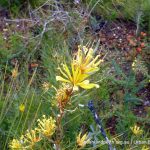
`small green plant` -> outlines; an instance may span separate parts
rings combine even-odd
[[[116,72],[116,74],[119,78],[120,76],[120,80],[118,80],[114,78],[113,77],[113,81],[114,83],[119,85],[121,89],[122,87],[124,90],[124,101],[128,103],[129,102],[134,103],[142,101],[136,96],[136,95],[138,91],[144,87],[145,83],[147,83],[148,77],[144,79],[139,83],[137,83],[136,76],[132,70],[127,74],[129,75],[126,75],[123,71],[119,66],[119,64],[118,66],[114,60],[113,62],[114,68]]]

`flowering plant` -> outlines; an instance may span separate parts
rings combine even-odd
[[[73,58],[69,64],[64,63],[61,65],[63,66],[58,68],[59,72],[60,72],[60,76],[56,76],[56,80],[62,82],[62,85],[57,89],[56,87],[56,94],[55,99],[57,103],[57,107],[59,112],[57,116],[58,117],[46,117],[44,114],[42,119],[37,120],[38,124],[34,130],[27,130],[26,134],[22,135],[19,139],[13,139],[10,143],[10,145],[9,145],[11,149],[34,149],[35,145],[39,142],[46,138],[51,142],[53,143],[56,150],[62,149],[61,148],[61,143],[63,135],[63,131],[61,123],[64,116],[64,111],[68,103],[70,102],[71,98],[75,92],[79,92],[79,88],[85,89],[86,90],[94,88],[99,88],[99,85],[95,83],[90,83],[90,78],[93,74],[99,70],[99,66],[103,61],[104,60],[100,59],[100,55],[94,56],[94,51],[92,48],[88,48],[85,46],[78,46],[78,51]],[[76,144],[81,148],[85,147],[86,145],[90,143],[90,139],[87,135],[87,133],[83,135],[82,136],[81,133],[77,136],[77,140]],[[46,90],[45,89],[46,92],[49,88],[49,84],[45,84],[43,86]]]

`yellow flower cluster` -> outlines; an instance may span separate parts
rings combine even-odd
[[[85,147],[87,143],[88,145],[90,142],[90,140],[87,134],[85,132],[85,134],[81,136],[81,131],[77,137],[76,141],[78,146],[81,148]]]
[[[19,110],[22,114],[25,110],[25,105],[24,104],[20,104],[19,109]]]
[[[41,140],[40,134],[36,131],[36,129],[32,130],[27,130],[26,134],[21,136],[21,141],[23,141],[24,145],[28,145],[25,147],[29,148],[27,147],[31,148],[38,142]]]
[[[42,119],[38,119],[37,122],[38,120],[38,126],[37,130],[45,136],[48,137],[52,136],[55,131],[56,126],[55,123],[56,122],[52,117],[46,118],[46,117],[44,114]]]
[[[37,122],[38,120],[38,127],[33,130],[27,130],[26,134],[21,136],[19,139],[13,139],[9,144],[10,149],[13,150],[18,150],[33,149],[33,148],[37,142],[41,141],[43,136],[49,137],[48,138],[54,134],[56,128],[55,121],[52,117],[46,118],[45,114],[42,119],[38,119]]]
[[[21,140],[13,139],[9,145],[9,146],[11,149],[12,150],[18,150],[23,149],[21,142]]]
[[[140,126],[139,128],[136,124],[135,126],[131,127],[130,128],[134,135],[135,134],[137,136],[142,134],[143,132],[142,128],[141,130],[140,128]]]
[[[22,137],[18,140],[19,139],[14,139],[10,142],[9,146],[11,150],[19,150],[32,149],[36,143],[40,141],[41,139],[39,133],[38,134],[36,130],[27,130],[26,134],[21,136]]]
[[[141,150],[150,150],[150,148],[146,146],[143,146]]]
[[[99,86],[99,85],[92,83],[90,83],[90,82],[87,78],[94,73],[99,70],[98,66],[103,60],[99,58],[100,56],[101,55],[96,55],[98,56],[94,57],[94,51],[92,48],[88,49],[87,47],[83,46],[84,47],[80,46],[78,47],[78,51],[76,55],[72,60],[70,68],[66,65],[68,64],[62,64],[62,70],[60,67],[58,68],[62,76],[56,76],[56,80],[59,81],[71,84],[72,85],[74,90],[78,90],[78,87],[80,87],[84,89],[90,89],[95,87],[98,88]]]
[[[78,67],[79,67],[82,73],[85,74],[91,75],[92,74],[99,70],[98,65],[102,62],[104,61],[101,59],[99,59],[100,55],[97,55],[94,59],[94,50],[91,48],[88,49],[87,47],[83,46],[84,47],[80,46],[78,48],[78,52],[74,59],[73,58],[73,62],[77,68]]]

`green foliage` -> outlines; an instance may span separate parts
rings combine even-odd
[[[30,5],[34,8],[38,7],[47,2],[46,0],[29,0]]]
[[[94,12],[100,15],[109,20],[114,20],[118,18],[122,19],[121,18],[134,21],[137,25],[137,27],[139,23],[141,25],[139,26],[150,28],[150,18],[149,14],[150,2],[149,0],[113,0],[104,0],[106,1],[98,0],[100,1],[94,0],[84,0],[86,1],[82,1],[91,9],[93,9],[93,13]],[[94,10],[93,8],[94,6]]]
[[[22,39],[17,35],[11,35],[8,39],[4,39],[3,35],[0,35],[0,58],[1,56],[0,63],[0,68],[3,68],[6,64],[6,62],[18,57],[24,53],[25,49]]]
[[[130,73],[126,75],[123,71],[115,61],[113,61],[113,65],[115,69],[116,73],[116,74],[120,80],[114,79],[116,78],[111,78],[114,83],[115,84],[120,86],[119,88],[123,89],[124,91],[124,101],[127,102],[136,103],[141,101],[140,98],[139,99],[136,95],[139,90],[143,88],[147,80],[148,79],[144,79],[142,82],[138,83],[137,83],[135,74],[134,73],[131,69],[131,72]]]
[[[109,85],[107,80],[103,80],[103,81],[99,83],[100,87],[98,89],[94,90],[93,91],[90,95],[91,99],[95,99],[99,101],[109,101],[110,96],[110,92]]]
[[[129,139],[129,134],[131,137],[130,127],[135,125],[137,120],[135,115],[127,108],[126,109],[125,107],[123,112],[118,112],[118,111],[116,112],[117,120],[116,128],[118,133],[122,133],[125,134],[125,138]],[[122,139],[123,141],[126,139]]]
[[[20,15],[23,14],[25,15],[25,12],[27,15],[29,10],[25,8],[28,8],[28,6],[32,6],[30,7],[35,8],[39,7],[47,1],[45,0],[0,0],[0,6],[5,7],[5,8],[10,10],[11,14],[11,15],[15,17]]]

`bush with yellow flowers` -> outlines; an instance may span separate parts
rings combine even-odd
[[[78,50],[74,57],[72,59],[70,63],[63,63],[58,69],[60,73],[61,74],[56,76],[56,80],[60,82],[60,88],[54,88],[56,89],[56,93],[55,100],[57,104],[58,112],[57,117],[45,116],[44,114],[42,118],[37,120],[37,126],[33,129],[27,130],[25,134],[21,135],[20,138],[11,140],[9,145],[10,149],[20,150],[21,149],[35,149],[37,143],[42,142],[42,140],[46,139],[53,144],[55,149],[58,150],[62,149],[61,144],[64,135],[63,134],[62,124],[61,124],[65,114],[65,109],[68,104],[71,104],[71,98],[74,94],[79,92],[81,88],[85,90],[91,89],[94,88],[99,88],[99,85],[95,83],[90,83],[90,78],[93,74],[99,70],[99,66],[103,61],[104,60],[100,59],[100,55],[94,56],[94,50],[85,46],[78,46]],[[86,146],[86,145],[90,143],[90,138],[86,132],[83,136],[80,132],[76,139],[76,143],[77,147],[82,148]],[[49,84],[44,84],[43,86],[46,90],[49,88]],[[20,107],[22,112],[23,110],[24,112],[24,108]]]

